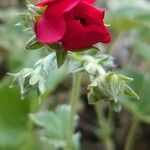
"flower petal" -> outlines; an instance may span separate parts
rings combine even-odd
[[[78,49],[84,46],[82,45],[86,42],[86,37],[83,26],[77,21],[70,21],[66,26],[67,30],[65,35],[62,40],[61,39],[62,44],[66,50]],[[84,40],[84,43],[83,42]]]
[[[62,44],[66,50],[77,50],[82,48],[86,48],[91,46],[99,42],[105,43],[109,43],[111,40],[110,34],[109,33],[103,21],[105,13],[106,12],[102,9],[98,9],[85,2],[80,2],[73,10],[68,12],[65,16],[66,26],[66,32],[62,40],[61,39]],[[77,16],[78,19],[72,16]]]
[[[38,2],[34,5],[39,6],[43,6],[47,5],[51,6],[51,9],[55,10],[57,13],[59,10],[60,13],[65,11],[69,10],[75,6],[80,0],[45,0]],[[51,5],[52,4],[54,5]]]
[[[62,38],[65,32],[65,23],[63,15],[66,11],[68,11],[74,7],[74,6],[78,4],[79,0],[56,0],[59,2],[52,4],[54,5],[49,5],[47,9],[43,15],[36,24],[35,26],[35,30],[37,38],[41,43],[46,43],[51,44],[56,42]]]
[[[35,26],[35,30],[36,36],[39,42],[46,44],[52,44],[56,42],[62,38],[65,32],[65,24],[63,16],[55,16],[55,14],[51,14],[51,18],[50,19],[45,15],[44,14],[36,24]]]
[[[109,43],[111,40],[110,34],[107,29],[104,25],[100,26],[92,25],[94,26],[91,26],[88,28],[86,32],[87,34],[88,43],[94,43],[95,44],[99,42],[104,43]]]
[[[101,8],[97,8],[93,6],[92,5],[85,2],[80,2],[76,7],[76,11],[77,9],[80,16],[84,16],[88,18],[89,17],[95,18],[95,20],[102,21],[104,18],[105,14],[105,10]]]
[[[58,2],[51,6],[50,10],[51,8],[51,12],[52,11],[57,14],[59,15],[60,14],[61,15],[65,12],[69,11],[78,4],[80,0],[59,0]]]
[[[93,3],[97,0],[80,0],[82,1],[90,3]]]
[[[43,0],[38,2],[34,5],[39,6],[44,6],[49,4],[57,0]]]
[[[67,27],[66,28],[67,30],[65,35],[61,41],[63,46],[64,46],[65,50],[75,51],[80,49],[89,47],[99,42],[107,43],[110,42],[111,38],[109,33],[105,27],[100,27],[96,25],[93,25],[85,28],[85,27],[81,25],[79,21],[74,20],[67,23]]]

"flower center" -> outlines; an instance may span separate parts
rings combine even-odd
[[[87,28],[88,24],[85,18],[80,16],[76,17],[75,16],[75,20],[79,21],[85,28],[86,26]]]

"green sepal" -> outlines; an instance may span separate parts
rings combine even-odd
[[[139,96],[127,85],[125,85],[124,92],[124,94],[135,99],[139,100]]]
[[[27,7],[27,8],[30,13],[30,14],[34,14],[35,16],[35,14],[40,15],[43,13],[41,8],[36,6],[32,4],[28,4]]]
[[[68,52],[63,49],[61,45],[57,44],[52,44],[54,45],[49,45],[49,48],[51,48],[47,50],[51,52],[51,50],[55,50],[56,54],[57,62],[57,67],[59,68],[63,65],[66,60]]]
[[[22,14],[19,14],[19,22],[14,26],[22,26],[26,28],[30,28],[32,26],[32,22],[31,22],[29,14],[24,13],[20,13]]]
[[[34,35],[32,38],[30,38],[25,47],[27,50],[36,50],[42,48],[44,45],[39,42],[38,41]]]
[[[90,47],[78,49],[76,51],[80,52],[85,51],[90,51],[88,50],[93,51],[101,51],[100,48],[95,45]]]
[[[57,65],[59,69],[64,63],[66,61],[67,55],[68,54],[67,51],[61,50],[62,51],[58,50],[56,52],[57,61]]]

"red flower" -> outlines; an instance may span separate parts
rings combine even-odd
[[[44,0],[42,1],[37,3],[36,6],[40,6],[39,7],[47,5],[48,6],[46,10],[42,16],[40,18],[35,25],[35,31],[38,41],[45,44],[50,44],[61,43],[65,50],[75,51],[82,48],[86,48],[91,46],[99,42],[106,43],[110,43],[111,39],[110,35],[103,21],[105,11],[102,9],[95,8],[92,4],[95,0]]]

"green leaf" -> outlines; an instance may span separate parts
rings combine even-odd
[[[134,115],[142,121],[149,123],[150,123],[150,103],[149,99],[150,95],[150,74],[145,75],[136,70],[137,69],[132,68],[130,69],[126,69],[122,71],[127,75],[131,76],[134,80],[135,81],[130,84],[130,87],[134,89],[137,94],[139,95],[140,99],[138,102],[133,100],[133,98],[129,97],[130,98],[124,97],[121,98],[121,103]]]
[[[17,87],[13,88],[9,88],[10,81],[6,77],[4,80],[0,82],[0,149],[3,150],[32,150],[36,149],[37,150],[41,150],[41,143],[38,141],[37,136],[34,132],[33,127],[32,129],[30,125],[29,127],[29,120],[30,122],[28,115],[30,112],[30,108],[32,104],[33,106],[33,101],[35,101],[35,105],[39,105],[37,100],[35,99],[38,99],[35,93],[32,93],[25,98],[25,101],[21,101],[21,96],[20,98],[19,90]]]
[[[44,45],[38,42],[35,36],[33,36],[27,43],[25,47],[27,50],[36,50],[42,48]]]
[[[48,111],[39,112],[35,114],[30,114],[30,117],[32,121],[42,129],[42,132],[41,137],[44,141],[48,141],[50,147],[54,147],[54,149],[58,148],[62,148],[62,149],[66,148],[66,143],[68,130],[69,126],[68,125],[70,114],[70,106],[66,105],[62,105],[57,108],[56,112],[46,112]],[[75,140],[73,136],[74,141],[75,143]]]
[[[0,149],[6,149],[4,148],[9,147],[12,149],[18,146],[22,141],[27,130],[27,126],[26,125],[28,120],[29,106],[29,100],[31,97],[26,98],[26,101],[22,101],[20,100],[20,96],[18,90],[18,88],[10,89],[9,87],[9,83],[6,78],[6,80],[0,83],[0,98],[1,96],[0,105]],[[16,149],[18,149],[17,147]]]

